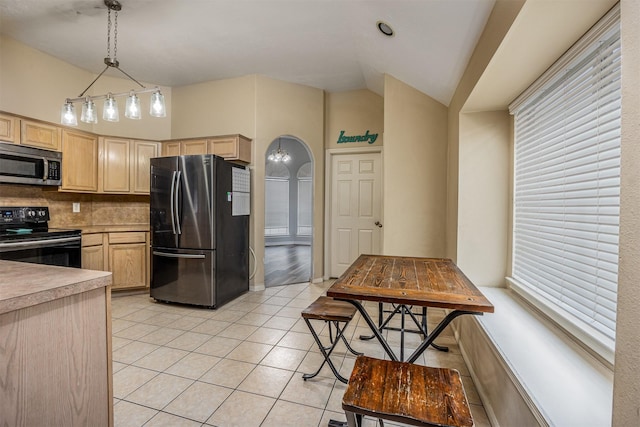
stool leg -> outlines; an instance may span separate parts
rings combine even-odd
[[[350,345],[343,334],[342,337],[342,339],[345,345],[349,351],[353,354],[357,356],[360,355],[364,354],[363,353],[355,351]],[[336,322],[336,328],[338,328],[338,322]],[[348,325],[345,325],[345,329],[346,327]],[[344,327],[343,330],[344,332]]]
[[[345,410],[346,417],[347,419],[347,423],[348,427],[361,427],[363,419],[362,415],[353,413],[354,412],[347,411]]]
[[[306,380],[314,377],[318,375],[326,362],[338,380],[346,384],[348,383],[348,380],[341,376],[335,367],[333,363],[330,358],[330,356],[339,341],[339,338],[343,337],[344,328],[340,329],[336,324],[336,337],[328,351],[325,348],[322,344],[319,337],[312,326],[310,322],[306,317],[304,319],[312,334],[320,350],[324,357],[324,360],[316,372],[312,374],[303,374],[303,379]]]

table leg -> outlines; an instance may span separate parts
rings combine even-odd
[[[484,313],[465,311],[460,310],[456,310],[449,313],[432,331],[425,339],[409,358],[406,362],[414,363],[421,354],[427,349],[446,327],[453,320],[457,317],[461,315],[469,314],[474,315],[481,315]]]
[[[392,361],[398,361],[397,357],[386,341],[366,310],[358,300],[340,300],[348,302],[355,306],[362,316],[365,321],[372,331],[374,335],[378,340],[386,352],[389,356]]]
[[[417,333],[421,333],[425,338],[429,335],[427,325],[427,307],[422,307],[421,322],[417,319],[412,311],[412,306],[408,308],[404,305],[393,305],[394,309],[393,311],[388,311],[389,315],[384,321],[383,316],[384,311],[383,307],[383,303],[378,303],[379,308],[378,313],[378,329],[381,333],[385,329],[396,331],[400,331],[403,335],[406,332]],[[395,327],[387,326],[393,317],[401,311],[403,318],[405,312],[409,314],[419,331],[409,330],[405,330],[404,326],[400,329]],[[432,343],[431,346],[440,351],[448,352],[448,347]],[[371,340],[376,336],[372,334],[373,335],[360,335],[359,340]],[[404,337],[402,334],[401,339],[404,342]],[[403,360],[403,355],[401,355],[401,360]],[[402,345],[400,349],[404,349]]]

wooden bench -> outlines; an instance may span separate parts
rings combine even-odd
[[[329,297],[321,296],[310,305],[302,311],[301,315],[309,328],[325,359],[316,372],[312,374],[304,374],[303,379],[305,380],[316,377],[326,362],[337,379],[344,383],[347,383],[347,379],[340,375],[330,358],[331,354],[340,340],[341,339],[352,354],[359,355],[363,353],[356,352],[348,343],[344,335],[344,331],[348,324],[352,319],[356,312],[356,308],[349,303],[335,300]],[[329,336],[330,346],[324,346],[312,325],[310,320],[323,320],[329,325]],[[335,338],[333,337],[332,324],[336,330]]]
[[[342,407],[345,411],[349,427],[361,427],[363,415],[415,426],[436,426],[469,427],[473,426],[473,421],[459,372],[453,369],[428,367],[409,363],[383,360],[362,356],[358,356],[343,398]]]

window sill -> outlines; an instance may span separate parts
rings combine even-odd
[[[502,365],[517,386],[529,406],[550,425],[572,426],[583,425],[607,425],[611,424],[613,387],[613,372],[572,340],[559,328],[536,312],[510,290],[502,288],[481,288],[482,292],[495,305],[495,313],[472,318],[486,335]],[[467,363],[479,369],[483,368],[498,369],[485,365],[492,362],[488,360],[468,360]],[[498,408],[503,402],[486,402],[482,401],[487,406]],[[466,353],[465,358],[474,356],[472,351]]]

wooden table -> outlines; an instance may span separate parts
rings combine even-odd
[[[367,255],[360,255],[344,274],[328,289],[327,296],[350,302],[357,308],[391,359],[395,361],[399,360],[365,309],[360,301],[373,301],[408,306],[435,307],[452,310],[429,334],[425,335],[423,341],[407,360],[412,363],[427,349],[453,319],[464,314],[480,315],[494,312],[494,307],[479,290],[460,270],[450,259]]]

